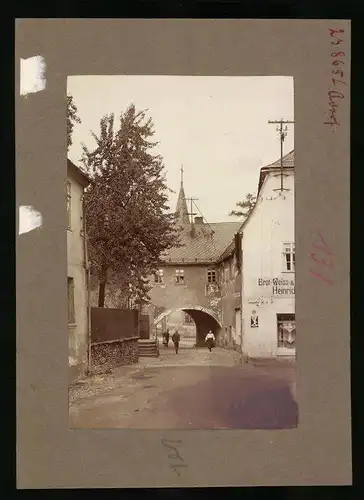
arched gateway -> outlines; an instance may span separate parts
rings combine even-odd
[[[232,291],[234,279],[238,281],[236,286],[240,289],[239,278],[234,278],[234,261],[231,257],[235,247],[235,235],[241,226],[242,222],[207,222],[203,216],[196,216],[187,206],[187,200],[183,185],[183,171],[181,171],[181,182],[176,209],[176,225],[178,229],[178,245],[168,250],[163,256],[155,275],[150,277],[150,317],[154,318],[153,323],[155,333],[160,336],[163,330],[178,328],[187,344],[204,346],[204,338],[209,330],[214,331],[217,340],[222,332],[222,310],[229,325],[233,324],[231,317],[236,314],[234,309],[236,301]],[[227,302],[229,305],[229,314],[225,315]],[[229,258],[229,264],[224,262]]]
[[[164,311],[155,318],[153,322],[153,326],[157,326],[162,320],[177,311],[184,311],[192,318],[196,326],[196,346],[200,347],[205,345],[204,339],[208,331],[210,330],[214,333],[216,338],[218,337],[221,330],[221,321],[218,315],[210,309],[200,306],[185,306],[177,308],[169,309]]]

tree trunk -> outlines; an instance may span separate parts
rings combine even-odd
[[[105,301],[105,297],[106,281],[104,280],[99,283],[98,303],[98,307],[104,307]]]

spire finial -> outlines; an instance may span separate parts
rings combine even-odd
[[[181,166],[181,170],[180,168],[181,172],[181,187],[183,184],[183,174],[184,170],[183,167],[183,163]]]

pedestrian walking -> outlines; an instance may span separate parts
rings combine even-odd
[[[180,340],[180,335],[177,330],[173,333],[172,338],[172,340],[174,344],[176,354],[178,353]]]
[[[205,338],[205,342],[210,352],[215,345],[215,336],[211,330],[210,330],[206,336]]]
[[[163,343],[166,349],[167,348],[168,348],[170,334],[169,333],[169,329],[167,329],[165,333],[164,331],[163,338]]]

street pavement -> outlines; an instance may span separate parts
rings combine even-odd
[[[114,370],[113,385],[104,387],[100,392],[88,392],[84,398],[80,392],[79,397],[70,399],[70,427],[75,428],[183,429],[289,429],[297,426],[298,412],[295,397],[295,365],[284,361],[271,361],[252,364],[241,364],[239,353],[218,348],[213,349],[211,353],[206,349],[183,348],[175,355],[172,345],[169,349],[161,348],[160,358],[141,358],[139,364]]]

